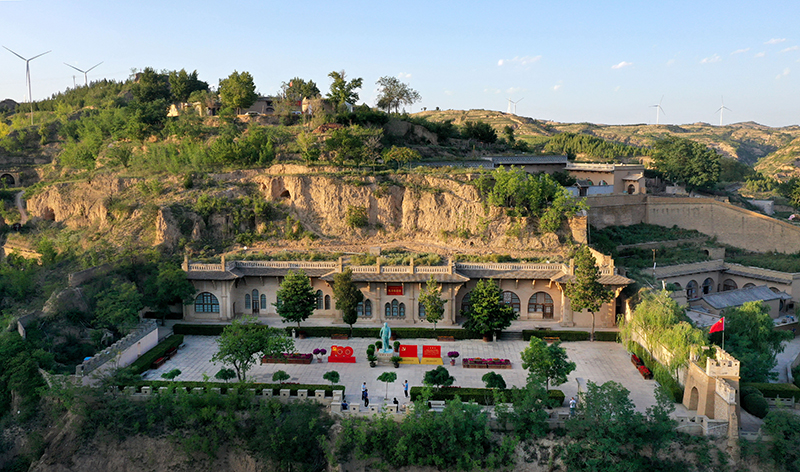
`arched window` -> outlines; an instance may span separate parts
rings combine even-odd
[[[627,193],[630,194],[634,194],[635,192],[635,187],[633,184],[629,184],[627,188]]]
[[[323,293],[321,290],[317,290],[316,295],[316,309],[318,310],[322,310],[323,308]]]
[[[245,297],[244,309],[250,309],[251,305],[251,301],[250,294],[246,294]]]
[[[331,308],[331,299],[330,295],[325,295],[324,300],[324,306],[325,310],[330,310]]]
[[[554,306],[552,297],[547,292],[537,292],[529,299],[528,308],[529,313],[539,312],[543,313],[543,318],[548,319],[553,319]]]
[[[399,306],[398,313],[398,317],[403,318],[405,317],[405,307],[404,303],[400,303]]]
[[[679,290],[683,288],[682,287],[680,283],[674,282],[675,283],[671,283]]]
[[[756,285],[752,283],[748,283],[746,284],[745,284],[743,288],[747,289],[748,288],[752,288],[756,286]]]
[[[514,313],[520,313],[520,301],[518,296],[514,292],[508,291],[503,291],[503,301],[504,303],[512,306]]]
[[[770,290],[774,293],[780,293],[780,290],[776,287],[769,287]]]
[[[265,294],[261,294],[260,299],[261,307],[262,309],[266,309],[267,303]]]
[[[202,292],[196,297],[195,302],[195,312],[200,313],[219,313],[220,309],[219,302],[216,296],[208,292]]]
[[[698,297],[698,285],[696,281],[692,280],[691,281],[687,283],[686,290],[687,299],[692,300],[697,299]]]
[[[726,279],[723,283],[723,291],[735,290],[738,289],[738,284],[737,286],[736,282],[731,279]]]
[[[387,302],[385,305],[384,310],[384,316],[387,317],[391,317],[391,304]]]
[[[395,317],[399,316],[399,305],[398,301],[395,298],[391,303],[391,316]]]
[[[466,293],[462,299],[460,312],[463,314],[468,314],[471,310],[471,292],[467,293],[467,295]]]
[[[426,319],[425,318],[426,314],[425,313],[425,307],[423,303],[419,301],[418,306],[418,316],[420,320]]]
[[[252,294],[252,312],[254,313],[258,313],[259,311],[259,295],[258,290],[253,289]]]
[[[368,299],[363,302],[363,317],[368,318],[372,317],[372,305],[371,300]]]
[[[703,294],[708,294],[712,292],[713,291],[714,283],[712,279],[710,278],[706,278],[702,286]]]
[[[609,184],[604,180],[600,180],[599,185],[602,186],[606,186]]]

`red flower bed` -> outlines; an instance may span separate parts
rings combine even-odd
[[[637,367],[637,369],[644,379],[652,379],[653,376],[651,371],[645,366],[641,365]]]
[[[264,356],[260,359],[262,364],[270,363],[287,364],[310,364],[313,359],[313,354],[309,353],[305,354],[297,353],[284,353],[279,357],[270,357]]]
[[[639,357],[634,354],[631,354],[631,361],[634,366],[643,366],[644,364]]]
[[[510,359],[488,358],[464,358],[461,365],[465,368],[480,368],[503,369],[512,369]]]

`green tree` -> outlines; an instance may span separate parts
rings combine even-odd
[[[776,330],[767,305],[761,302],[748,302],[739,307],[726,309],[723,313],[725,320],[725,350],[741,362],[741,374],[742,381],[751,382],[765,382],[777,379],[777,373],[771,371],[777,364],[776,355],[784,350],[783,341],[793,338],[791,332]],[[723,332],[710,334],[710,340],[717,345],[721,345]]]
[[[388,384],[397,381],[397,374],[394,372],[383,372],[377,379],[377,380],[385,383],[386,385],[385,398],[388,398]]]
[[[545,389],[549,392],[549,386],[551,383],[555,386],[565,383],[569,374],[576,369],[576,363],[568,361],[566,350],[560,347],[560,342],[556,342],[549,345],[543,340],[536,337],[532,337],[529,346],[521,353],[522,367],[529,371],[529,381],[536,379],[545,379]]]
[[[435,332],[437,323],[443,319],[444,313],[444,306],[446,301],[441,298],[441,288],[432,275],[431,275],[427,283],[425,288],[419,296],[419,301],[425,309],[425,321],[433,323]]]
[[[514,130],[512,126],[507,125],[503,128],[502,132],[505,137],[505,138],[509,145],[513,146],[515,142]]]
[[[148,301],[149,306],[156,309],[162,316],[162,325],[170,306],[179,303],[186,305],[193,303],[196,290],[193,284],[188,281],[186,274],[177,264],[166,263],[159,264],[157,273],[154,277],[150,277],[145,284],[145,296]]]
[[[342,320],[350,326],[350,335],[352,335],[352,329],[358,318],[357,313],[358,304],[362,302],[364,298],[363,294],[352,281],[352,271],[349,267],[341,273],[335,274],[333,288],[336,309],[342,311]]]
[[[675,422],[668,416],[674,409],[674,405],[660,390],[656,390],[656,405],[647,409],[647,414],[636,412],[627,389],[613,381],[598,385],[590,381],[579,405],[577,417],[566,422],[567,435],[573,440],[564,449],[564,463],[569,471],[626,471],[649,470],[657,464],[659,470],[675,470],[681,463],[673,463],[667,458],[659,456],[659,451],[676,437]]]
[[[227,368],[223,368],[218,371],[215,375],[215,379],[221,380],[227,383],[230,380],[237,377],[236,372],[232,369]]]
[[[651,155],[653,160],[653,167],[664,174],[667,178],[683,184],[690,188],[709,188],[718,182],[720,173],[720,157],[719,153],[703,144],[688,139],[673,137],[671,136],[658,141],[654,145]]]
[[[330,87],[330,91],[327,96],[338,108],[347,103],[355,105],[359,98],[357,90],[361,88],[364,80],[360,78],[353,79],[348,82],[344,70],[339,72],[335,71],[327,74],[333,81]]]
[[[198,91],[208,91],[208,83],[198,79],[198,74],[196,70],[188,74],[184,68],[179,71],[173,71],[169,73],[168,80],[170,87],[172,99],[173,101],[182,103],[187,101],[192,93]]]
[[[599,282],[600,272],[595,263],[595,259],[588,246],[581,246],[574,254],[574,281],[568,282],[564,289],[566,296],[570,299],[572,311],[577,312],[587,310],[591,313],[592,321],[590,340],[594,342],[595,322],[595,313],[600,310],[603,304],[613,299],[613,293]]]
[[[131,92],[135,99],[141,103],[155,102],[161,100],[167,101],[170,97],[170,88],[167,74],[157,72],[151,67],[147,67],[137,75],[136,80],[132,87]]]
[[[462,133],[466,139],[472,139],[489,144],[494,144],[497,140],[497,134],[490,124],[480,121],[474,122],[465,122]]]
[[[324,142],[325,150],[335,163],[340,165],[344,165],[345,161],[351,159],[357,166],[362,162],[365,150],[364,140],[361,135],[361,127],[357,126],[342,128],[333,130]]]
[[[406,147],[402,147],[392,146],[391,148],[383,152],[383,159],[385,163],[396,162],[398,170],[403,165],[413,161],[417,161],[421,160],[421,156],[419,152]]]
[[[310,280],[302,271],[296,272],[290,270],[281,284],[277,294],[276,312],[282,317],[284,322],[296,322],[299,329],[300,322],[304,321],[313,314],[313,312],[316,307],[316,295],[311,285]]]
[[[251,316],[233,320],[229,326],[225,327],[221,335],[217,338],[218,350],[211,358],[212,362],[220,362],[227,365],[231,365],[235,370],[239,381],[243,383],[246,379],[246,373],[257,361],[255,355],[260,354],[266,356],[276,356],[286,352],[290,352],[294,350],[293,340],[287,336],[283,330],[259,325],[257,318]]]
[[[772,446],[771,451],[774,462],[778,465],[786,467],[786,470],[795,472],[800,471],[800,416],[797,415],[786,409],[771,409],[764,419],[764,424],[763,428],[772,439],[771,444]]]
[[[377,103],[378,107],[389,112],[393,109],[397,114],[400,105],[410,105],[421,100],[420,94],[406,84],[401,82],[396,77],[386,76],[381,78],[375,83],[380,86]]]
[[[464,328],[475,333],[486,335],[502,330],[510,326],[512,321],[518,318],[519,314],[514,312],[512,306],[503,302],[502,289],[492,280],[483,279],[478,281],[475,287],[470,293],[470,302],[471,308],[466,314],[467,320],[464,324]]]
[[[323,379],[328,381],[331,382],[331,385],[337,384],[340,380],[340,374],[336,371],[330,371],[323,374]]]
[[[96,298],[96,305],[95,314],[97,319],[106,326],[122,331],[134,327],[139,321],[139,312],[143,307],[143,297],[132,282],[114,281],[109,288],[99,293]]]
[[[545,436],[550,429],[547,422],[548,414],[544,410],[548,403],[548,395],[544,387],[538,382],[528,382],[524,388],[512,388],[509,394],[513,408],[509,409],[503,403],[508,400],[503,398],[503,402],[496,402],[496,410],[498,419],[503,423],[513,426],[515,434],[520,440],[528,440],[532,438]]]
[[[424,384],[429,386],[446,387],[451,386],[456,380],[444,366],[439,366],[435,369],[425,372],[423,380]]]
[[[306,81],[303,78],[295,77],[286,82],[281,83],[281,93],[282,97],[293,102],[300,102],[305,98],[314,98],[320,96],[320,91],[317,86],[312,80]]]
[[[241,109],[250,107],[257,100],[258,96],[255,92],[256,88],[254,83],[253,78],[249,72],[245,72],[239,73],[235,70],[228,78],[219,80],[219,95],[223,105],[227,107],[237,108],[237,113],[240,113]]]
[[[285,381],[290,379],[291,377],[288,373],[282,370],[277,370],[272,376],[272,380],[273,382],[277,381],[281,384]]]
[[[481,379],[484,383],[486,388],[500,389],[501,390],[506,389],[506,383],[502,376],[495,372],[489,372],[484,374]]]
[[[177,369],[173,369],[168,372],[162,374],[161,377],[167,380],[173,380],[177,377],[182,373],[181,370],[176,368]]]

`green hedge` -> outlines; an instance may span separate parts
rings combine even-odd
[[[140,374],[148,370],[153,362],[163,356],[170,349],[174,347],[176,348],[182,344],[184,339],[184,336],[180,334],[176,334],[169,337],[148,351],[131,364],[130,367],[135,374]]]
[[[325,390],[327,397],[332,397],[334,390],[340,390],[344,393],[345,389],[344,385],[317,384],[285,384],[263,383],[235,383],[191,381],[173,381],[151,380],[141,380],[125,385],[120,385],[121,389],[127,386],[136,386],[137,392],[141,392],[141,388],[147,386],[151,387],[156,391],[161,387],[168,387],[170,392],[174,392],[175,388],[183,388],[190,392],[192,388],[203,387],[208,389],[215,388],[220,388],[224,394],[229,389],[239,388],[244,390],[252,388],[256,389],[256,394],[261,395],[263,389],[273,388],[273,395],[278,395],[281,389],[289,389],[292,396],[297,396],[297,390],[307,389],[310,392],[316,390]]]
[[[590,340],[590,333],[585,331],[569,331],[547,330],[523,330],[523,340],[528,341],[533,337],[543,338],[548,337],[557,337],[563,342],[586,341]],[[595,332],[595,341],[616,342],[618,339],[618,332],[611,332],[601,331],[599,332]]]
[[[548,391],[548,395],[551,407],[559,407],[564,404],[565,396],[564,392],[560,390],[554,389]]]
[[[765,398],[788,398],[793,397],[796,401],[800,401],[800,388],[792,384],[786,383],[742,383],[741,387],[743,391],[747,387],[758,389]]]
[[[481,405],[494,405],[494,393],[495,389],[478,388],[444,387],[440,389],[434,389],[432,394],[429,400],[451,400],[458,396],[462,402],[468,402],[473,401]],[[412,401],[416,401],[423,393],[424,387],[416,386],[410,388],[410,397]],[[507,396],[510,391],[507,389],[498,391],[505,397],[503,403],[509,401]]]
[[[769,406],[763,395],[759,392],[755,393],[752,393],[741,398],[741,405],[744,410],[757,417],[762,419],[769,413]]]
[[[647,351],[638,343],[632,342],[629,349],[643,361],[645,365],[653,374],[654,379],[664,388],[671,398],[674,403],[682,403],[684,390],[677,381],[665,367],[657,361],[653,359]]]

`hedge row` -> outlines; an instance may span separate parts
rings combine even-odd
[[[643,361],[645,365],[653,374],[654,379],[665,389],[670,396],[672,401],[676,403],[682,403],[684,390],[677,381],[665,367],[657,361],[651,357],[649,353],[638,343],[632,342],[630,347],[631,351],[639,357]]]
[[[761,392],[757,389],[753,387],[741,387],[740,394],[741,407],[750,414],[762,419],[769,413],[769,405]]]
[[[455,399],[457,395],[462,402],[469,402],[473,401],[481,405],[494,405],[495,395],[495,391],[499,393],[498,397],[502,403],[507,403],[511,401],[511,389],[468,388],[454,387],[444,387],[440,389],[434,389],[429,400],[443,400],[447,401]],[[560,390],[553,389],[548,392],[551,406],[557,407],[564,404],[565,394]],[[423,393],[425,387],[415,386],[410,388],[410,397],[412,401],[416,401]]]
[[[528,341],[533,337],[541,338],[550,337],[557,337],[562,341],[566,342],[583,341],[588,341],[590,338],[590,333],[585,331],[568,331],[546,330],[523,330],[523,340]],[[595,334],[595,341],[617,342],[618,338],[618,333],[616,332],[597,331]]]
[[[742,391],[746,387],[758,389],[765,398],[793,398],[797,401],[800,401],[800,388],[792,384],[786,383],[742,383]]]
[[[482,336],[463,329],[455,329],[449,328],[432,330],[432,328],[393,328],[392,332],[398,339],[425,338],[430,338],[434,339],[438,336],[451,336],[455,339],[480,339]],[[181,323],[174,325],[173,330],[176,334],[217,336],[221,334],[226,325],[187,324]],[[334,335],[350,335],[350,329],[346,327],[322,327],[310,326],[300,328],[299,331],[309,337],[330,337]],[[380,328],[353,328],[351,337],[380,338]],[[290,336],[293,329],[297,330],[296,327],[286,326],[285,330]]]
[[[140,374],[148,370],[154,361],[164,356],[167,351],[172,348],[176,348],[182,344],[184,339],[184,336],[180,334],[176,334],[169,337],[148,351],[131,364],[130,367],[135,374]]]
[[[345,388],[343,385],[318,384],[289,384],[259,383],[235,383],[213,382],[191,381],[177,381],[143,380],[130,383],[126,386],[136,386],[137,392],[141,392],[141,388],[147,386],[151,387],[156,391],[161,387],[167,387],[171,393],[177,388],[182,388],[191,391],[191,389],[201,387],[209,389],[214,388],[220,388],[222,393],[226,393],[230,389],[256,389],[257,395],[261,395],[262,390],[272,388],[273,390],[273,395],[278,395],[281,389],[289,389],[292,396],[297,396],[297,390],[308,390],[310,393],[316,390],[324,390],[326,393],[326,397],[332,397],[334,390],[341,390],[344,394]],[[121,389],[127,385],[120,385]]]

